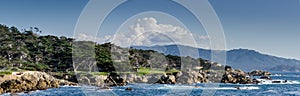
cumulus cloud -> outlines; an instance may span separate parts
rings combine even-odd
[[[118,45],[126,47],[131,46],[148,46],[159,45],[174,44],[189,45],[187,46],[199,47],[198,40],[202,40],[209,39],[205,36],[202,36],[193,34],[187,30],[181,27],[172,25],[170,24],[159,24],[157,20],[155,18],[151,17],[147,18],[146,16],[146,18],[142,18],[138,19],[134,25],[130,26],[127,32],[119,32],[113,37],[112,42]],[[196,42],[195,37],[198,38]]]
[[[95,36],[90,35],[82,33],[78,34],[75,36],[75,38],[78,42],[79,41],[92,41],[102,43],[107,42],[111,42],[111,40],[112,36],[108,35],[104,36],[105,37],[98,38]]]
[[[109,42],[113,42],[115,44],[119,46],[125,47],[134,46],[145,46],[164,45],[177,44],[190,46],[195,47],[209,48],[208,47],[208,45],[206,41],[209,39],[207,36],[203,36],[198,34],[194,34],[183,28],[179,26],[175,26],[170,24],[159,24],[157,20],[158,19],[156,19],[152,17],[147,17],[145,18],[141,18],[136,20],[136,21],[133,25],[129,26],[128,30],[121,30],[112,36],[109,35],[104,37],[99,38],[95,38],[95,36],[90,36],[83,34],[78,35],[78,38],[80,38],[84,40],[95,41],[99,43]]]

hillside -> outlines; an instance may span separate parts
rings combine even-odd
[[[242,49],[233,49],[235,50],[230,50],[226,52],[227,54],[227,60],[226,58],[227,65],[231,66],[234,68],[250,71],[256,69],[266,70],[273,71],[299,71],[300,69],[299,64],[300,66],[300,61],[298,60],[281,58],[274,56],[263,54],[258,52],[254,50]],[[188,56],[186,55],[192,52],[197,52],[195,51],[190,51],[193,50],[197,50],[199,53],[199,57],[209,60],[211,59],[211,50],[208,50],[199,48],[195,48],[187,46],[177,45],[168,45],[164,46],[153,46],[149,47],[143,46],[133,46],[133,48],[148,50],[155,50],[162,53],[180,56]],[[179,48],[180,49],[184,50],[185,54],[180,54]],[[193,54],[192,57],[198,57],[197,55]]]
[[[87,71],[89,72],[94,71],[109,72],[113,72],[117,70],[124,70],[129,71],[136,70],[133,68],[145,68],[160,69],[160,71],[176,70],[180,70],[186,68],[191,68],[202,66],[202,70],[208,70],[214,64],[212,64],[206,60],[199,58],[184,57],[169,55],[165,55],[161,53],[151,50],[142,50],[134,49],[122,48],[111,43],[99,44],[89,41],[77,41],[72,38],[52,36],[53,35],[41,36],[37,35],[41,32],[38,28],[31,28],[28,30],[20,31],[15,27],[9,27],[0,24],[0,46],[0,67],[3,70],[10,70],[14,71],[23,70],[37,71],[52,72],[64,72],[83,71]],[[220,66],[218,69],[224,70],[224,66]],[[184,67],[181,65],[185,65]]]

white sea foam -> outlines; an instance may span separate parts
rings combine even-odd
[[[160,87],[157,89],[203,89],[208,90],[206,89],[211,90],[256,90],[261,88],[254,86],[245,86],[237,87],[239,86],[235,87],[205,87],[191,86],[171,86],[167,85],[167,86]]]
[[[278,74],[275,74],[270,76],[279,77],[283,76],[284,75]]]
[[[289,80],[279,80],[281,79],[274,80],[260,79],[256,79],[261,82],[258,84],[300,84],[300,82],[299,81]]]

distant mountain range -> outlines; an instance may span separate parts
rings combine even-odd
[[[230,50],[226,52],[226,60],[227,64],[225,64],[233,67],[233,68],[242,69],[240,70],[250,71],[256,69],[271,71],[300,71],[300,60],[282,58],[265,54],[260,53],[254,50],[244,49],[233,49],[235,50]],[[199,57],[208,60],[212,59],[211,58],[211,50],[203,49],[180,45],[165,45],[163,46],[153,46],[149,47],[143,46],[132,46],[133,48],[147,50],[153,50],[166,54],[181,56],[190,56],[195,58]],[[195,52],[197,52],[200,54],[195,54]],[[180,49],[184,51],[182,51],[178,50]]]

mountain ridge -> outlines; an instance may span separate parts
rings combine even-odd
[[[226,50],[226,61],[227,61],[226,65],[230,65],[234,68],[251,71],[252,70],[256,69],[272,71],[300,71],[299,64],[300,66],[300,60],[294,59],[290,59],[271,55],[262,53],[252,49],[248,49],[238,48],[239,49]],[[196,48],[184,45],[179,45],[173,44],[171,45],[165,45],[145,46],[132,46],[133,48],[140,49],[149,50],[153,50],[166,54],[181,56],[190,56],[195,58],[199,58],[200,57],[204,59],[211,60],[211,50],[200,48]],[[183,50],[184,54],[180,54],[180,53],[179,49]],[[197,50],[199,54],[194,54]],[[221,50],[216,50],[219,51]]]

